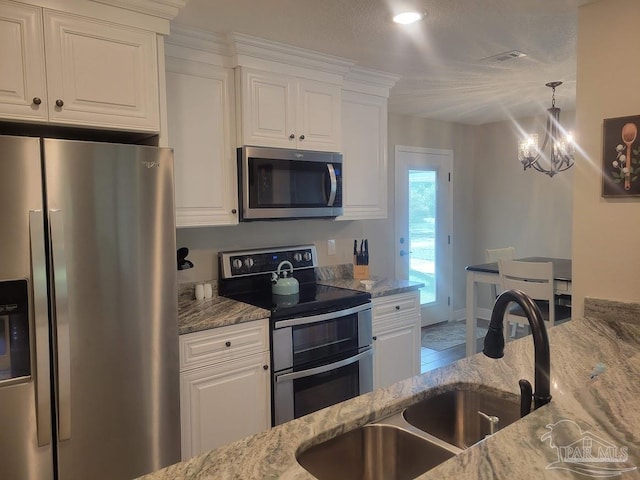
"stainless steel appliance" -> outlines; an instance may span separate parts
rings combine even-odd
[[[238,166],[240,221],[305,218],[316,217],[334,217],[342,215],[342,154],[336,153],[245,146],[237,150]]]
[[[277,425],[370,391],[373,387],[372,315],[369,293],[316,284],[317,254],[313,245],[219,253],[219,294],[225,296],[271,310],[272,419],[272,424]],[[299,283],[299,294],[291,296],[271,294],[271,275],[282,261],[292,262],[295,277]]]
[[[180,460],[179,389],[172,150],[149,147],[33,138],[0,136],[0,341],[0,478],[16,480],[130,479]]]

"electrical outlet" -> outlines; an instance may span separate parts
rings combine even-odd
[[[336,255],[336,247],[335,240],[333,239],[329,239],[327,242],[327,254],[330,256]]]

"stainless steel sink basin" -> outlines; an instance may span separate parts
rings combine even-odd
[[[304,468],[320,480],[327,479],[389,480],[396,479],[412,479],[452,457],[453,453],[398,426],[378,424],[369,424],[343,434],[298,453],[297,460]]]
[[[460,384],[447,391],[443,392],[409,407],[404,412],[404,418],[409,424],[461,449],[467,448],[483,439],[488,435],[520,419],[520,408],[518,396],[504,392],[484,388],[479,390],[477,385]]]

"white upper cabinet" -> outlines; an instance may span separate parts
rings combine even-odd
[[[239,71],[240,95],[240,109],[238,145],[247,145],[327,151],[339,151],[341,142],[340,87],[330,83],[241,67]]]
[[[155,33],[45,10],[44,14],[45,32],[45,44],[50,120],[57,123],[92,125],[114,129],[159,130],[158,71],[157,62],[156,37]]]
[[[159,101],[156,33],[66,13],[10,2],[0,1],[0,41],[3,46],[0,52],[0,118],[22,121],[36,121],[99,128],[159,132]]]
[[[232,143],[233,121],[233,69],[169,56],[166,60],[167,109],[169,145],[174,148],[175,178],[176,227],[190,227],[238,224],[235,150]]]
[[[375,219],[387,217],[387,172],[388,168],[387,157],[387,98],[358,92],[344,91],[342,98],[343,152],[343,215],[339,219]]]
[[[47,97],[44,63],[44,49],[42,15],[42,9],[23,4],[0,2],[0,118],[7,119],[46,121],[48,117],[47,108],[48,104]]]

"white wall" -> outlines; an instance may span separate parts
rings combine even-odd
[[[522,131],[529,133],[538,133],[542,143],[545,116],[487,124],[474,128],[475,176],[474,229],[473,258],[476,263],[485,263],[484,249],[514,246],[517,257],[542,256],[561,258],[571,258],[573,168],[552,177],[531,169],[525,171],[517,158],[517,143]],[[573,130],[575,112],[561,112],[561,124],[569,130]]]
[[[578,22],[577,85],[576,118],[578,141],[584,152],[578,159],[575,177],[573,220],[573,303],[575,315],[582,316],[585,296],[625,301],[640,301],[640,198],[608,199],[601,198],[602,138],[603,119],[640,114],[640,64],[637,60],[640,47],[640,29],[637,24],[640,17],[640,2],[636,0],[603,0],[579,8]]]

